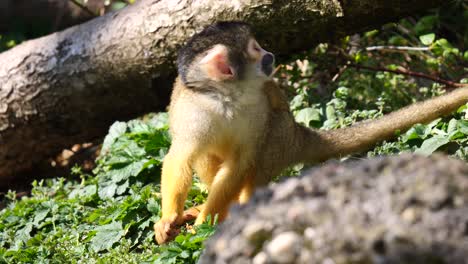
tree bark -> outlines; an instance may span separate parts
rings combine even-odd
[[[177,50],[187,38],[207,25],[219,20],[242,20],[252,23],[263,46],[279,55],[285,55],[310,49],[315,44],[374,27],[441,4],[442,0],[409,0],[405,1],[369,0],[353,1],[349,0],[297,1],[273,0],[218,1],[195,0],[191,1],[151,0],[140,0],[133,5],[60,32],[24,43],[0,55],[0,177],[5,185],[9,182],[7,178],[27,169],[71,144],[82,142],[104,135],[109,125],[116,120],[128,119],[146,112],[160,110],[165,107],[175,73],[174,62]]]

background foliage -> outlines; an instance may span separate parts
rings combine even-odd
[[[92,173],[86,173],[78,166],[74,166],[70,176],[33,182],[30,195],[18,199],[13,190],[3,197],[5,207],[0,213],[0,263],[194,263],[201,253],[203,241],[214,232],[214,227],[205,224],[197,228],[195,234],[191,228],[184,228],[174,242],[164,246],[157,246],[153,240],[152,225],[160,216],[159,174],[162,160],[170,144],[167,127],[167,114],[161,113],[126,122],[115,122],[103,142],[97,166]],[[411,103],[440,94],[455,87],[448,87],[446,82],[414,77],[408,71],[439,77],[450,84],[467,83],[468,63],[468,13],[465,3],[455,3],[449,8],[434,10],[424,16],[408,18],[372,31],[350,36],[337,43],[321,44],[309,52],[292,56],[290,61],[280,66],[276,75],[280,83],[284,84],[291,99],[290,106],[297,120],[309,126],[322,129],[333,129],[350,125],[360,120],[375,118]],[[427,124],[418,124],[393,141],[381,143],[372,150],[348,158],[354,159],[369,156],[395,154],[408,151],[428,155],[437,150],[463,160],[468,160],[468,112],[466,104],[452,115]],[[186,208],[203,202],[206,196],[206,188],[195,180]],[[8,36],[1,39],[0,48],[8,48],[25,39]],[[285,175],[296,175],[302,167],[297,166],[287,171]]]

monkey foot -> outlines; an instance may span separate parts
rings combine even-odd
[[[188,209],[184,211],[182,216],[179,220],[176,216],[166,219],[162,219],[154,225],[155,238],[158,244],[163,244],[173,240],[180,232],[180,226],[196,219],[200,212],[200,206],[196,206]],[[193,232],[192,229],[188,231]]]
[[[180,232],[180,228],[179,227],[180,225],[177,220],[177,216],[166,219],[162,219],[157,222],[154,226],[155,238],[158,244],[163,244],[173,240]]]
[[[195,206],[197,207],[192,207],[188,209],[183,212],[182,221],[184,223],[192,221],[196,219],[200,212],[200,206]]]

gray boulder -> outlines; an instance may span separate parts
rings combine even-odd
[[[438,155],[426,158],[412,155],[402,155],[394,157],[377,158],[341,164],[334,162],[310,170],[301,177],[288,179],[282,182],[257,191],[252,200],[246,205],[233,207],[229,218],[219,226],[214,236],[209,239],[199,263],[321,263],[325,264],[364,263],[388,264],[393,263],[468,263],[468,163]]]

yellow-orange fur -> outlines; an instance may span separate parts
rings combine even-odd
[[[183,206],[191,184],[193,169],[208,187],[209,194],[205,205],[198,208],[200,210],[195,223],[200,224],[210,215],[218,214],[218,219],[222,220],[226,216],[229,205],[232,201],[240,199],[245,202],[252,192],[252,188],[248,187],[254,176],[256,160],[264,134],[270,106],[263,90],[263,81],[254,80],[234,83],[232,88],[221,94],[201,93],[185,87],[178,78],[175,84],[169,112],[169,119],[170,130],[173,142],[163,164],[161,185],[162,199],[162,220],[155,225],[156,238],[164,242],[167,238],[163,230],[171,229],[171,225],[178,224],[184,221]],[[239,196],[245,184],[245,191]]]

